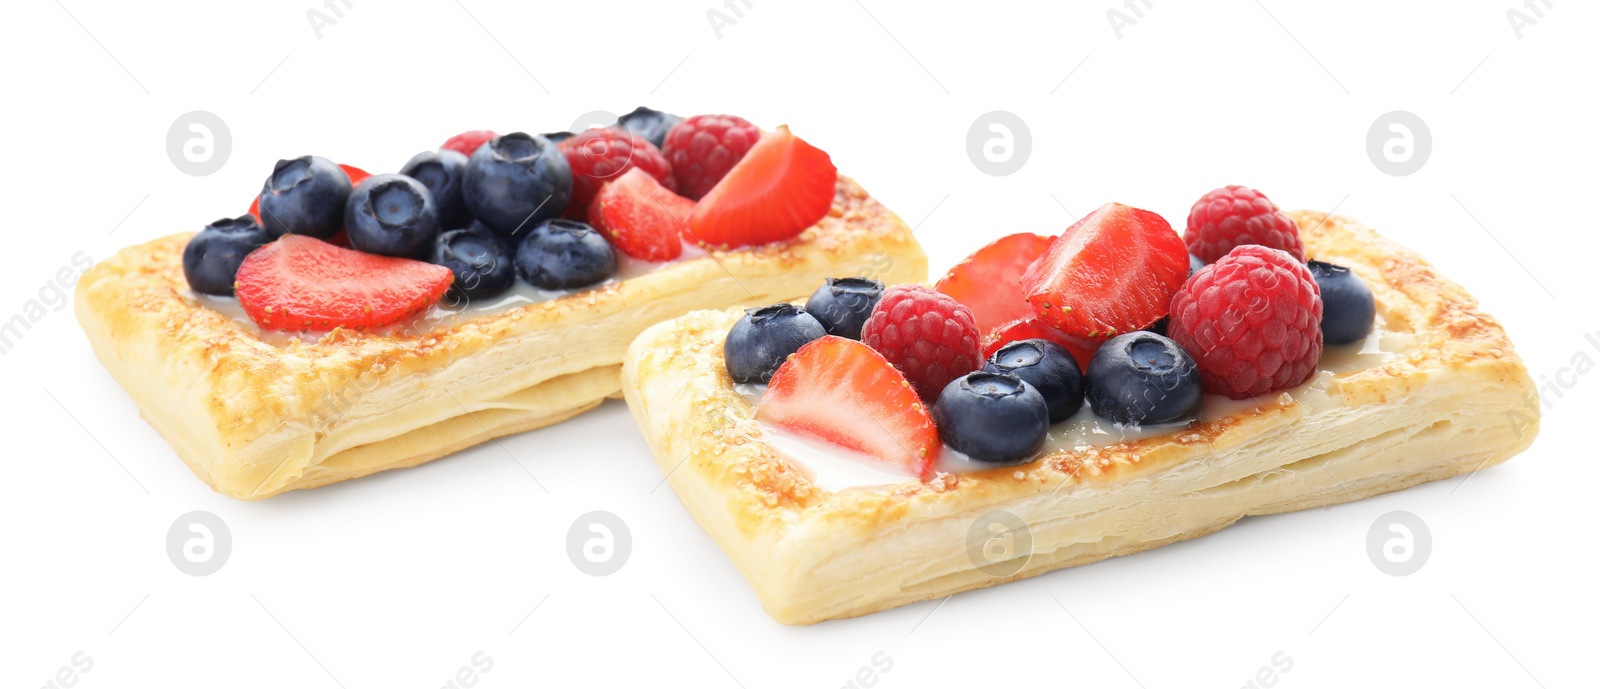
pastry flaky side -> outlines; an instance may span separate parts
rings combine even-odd
[[[1389,355],[1377,366],[1327,377],[1299,393],[1257,400],[1245,410],[1168,436],[1051,455],[1026,465],[832,493],[814,486],[806,473],[761,441],[751,404],[735,391],[723,367],[722,342],[737,312],[702,311],[650,328],[631,345],[623,366],[624,394],[662,469],[690,512],[744,573],[768,613],[780,623],[801,624],[854,616],[1139,551],[1217,531],[1245,517],[1342,503],[1482,469],[1528,448],[1537,432],[1539,412],[1532,381],[1503,330],[1462,288],[1440,275],[1425,260],[1350,219],[1310,212],[1294,212],[1310,256],[1352,267],[1375,291]],[[1004,527],[1003,541],[989,540],[991,523]]]
[[[266,343],[249,327],[203,305],[185,284],[180,258],[190,235],[176,235],[125,249],[86,272],[76,291],[76,313],[96,355],[195,474],[224,495],[255,499],[425,462],[497,436],[553,424],[620,395],[619,366],[628,343],[650,325],[699,309],[764,304],[806,296],[831,275],[870,275],[888,281],[926,280],[926,257],[905,223],[848,178],[840,177],[831,213],[793,241],[687,259],[639,276],[555,300],[511,309],[424,332],[380,335],[338,329],[313,342]]]

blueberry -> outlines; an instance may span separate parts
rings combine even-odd
[[[885,286],[880,282],[864,278],[848,277],[844,278],[827,278],[825,285],[817,289],[808,299],[805,309],[822,324],[828,334],[859,340],[862,326],[882,296]]]
[[[1164,336],[1168,335],[1168,329],[1170,322],[1170,316],[1165,316],[1153,324],[1143,330]]]
[[[1197,417],[1203,398],[1198,369],[1191,356],[1172,340],[1157,334],[1141,331],[1121,335],[1102,344],[1093,356],[1086,372],[1087,386],[1086,398],[1097,415],[1126,425],[1163,424],[1192,421]]]
[[[1308,262],[1308,267],[1319,287],[1323,303],[1323,315],[1321,326],[1325,344],[1332,345],[1352,344],[1364,340],[1372,330],[1375,318],[1375,304],[1374,295],[1366,284],[1346,267],[1320,261],[1313,260]]]
[[[416,155],[401,168],[400,174],[411,177],[426,186],[433,198],[440,227],[446,229],[462,228],[472,221],[462,196],[462,183],[468,158],[464,155],[452,150],[444,149],[437,151],[426,151]]]
[[[518,132],[497,137],[478,149],[469,159],[462,189],[467,208],[474,217],[498,233],[519,236],[543,221],[560,216],[570,199],[572,188],[572,174],[565,157],[548,138]]]
[[[1189,254],[1189,268],[1188,275],[1191,276],[1207,265],[1204,261],[1194,254]]]
[[[430,262],[449,268],[454,276],[450,289],[457,301],[489,298],[501,294],[513,284],[516,276],[511,255],[504,252],[493,233],[468,229],[450,230],[440,235],[433,246]]]
[[[541,135],[553,143],[559,143],[573,136],[573,132],[567,131],[561,131],[542,134]]]
[[[224,296],[234,296],[234,283],[238,269],[248,254],[273,240],[273,236],[249,214],[237,218],[216,220],[193,237],[185,247],[182,263],[187,282],[194,291],[205,294]]]
[[[297,234],[326,239],[337,233],[342,226],[345,205],[351,192],[351,185],[348,175],[330,160],[317,156],[303,156],[289,160],[279,160],[272,174],[265,182],[259,198],[259,208],[264,226],[275,237],[285,234]]]
[[[601,282],[613,275],[616,269],[616,258],[612,248],[602,235],[586,223],[561,219],[551,219],[538,224],[519,243],[515,256],[517,272],[529,283],[542,289],[554,290],[584,287]]]
[[[786,358],[804,345],[827,334],[822,324],[813,316],[795,305],[781,303],[747,311],[729,331],[724,344],[724,352],[727,370],[735,383],[767,383]]]
[[[943,442],[974,460],[995,463],[1009,463],[1028,459],[1037,453],[1044,443],[1050,423],[1048,405],[1039,391],[1019,377],[1008,374],[981,371],[968,374],[949,383],[940,394],[932,413]]]
[[[374,254],[404,257],[416,257],[432,246],[439,233],[435,204],[429,191],[421,182],[400,174],[381,174],[366,178],[351,194],[345,209],[344,223],[352,248]]]
[[[1084,395],[1083,376],[1076,361],[1070,352],[1060,345],[1045,339],[1028,339],[1008,343],[996,351],[982,368],[983,372],[1009,374],[1017,377],[1034,387],[1047,403],[1050,423],[1060,422],[1072,416],[1081,408]]]
[[[634,133],[649,141],[658,148],[662,148],[667,132],[682,120],[679,116],[640,106],[631,112],[619,117],[616,125]]]

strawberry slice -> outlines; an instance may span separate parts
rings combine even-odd
[[[360,329],[386,325],[413,315],[439,300],[454,277],[448,268],[420,261],[380,256],[335,246],[315,238],[287,234],[251,253],[241,264],[236,277],[236,294],[242,307],[255,323],[268,330],[327,330],[337,327]]]
[[[904,469],[924,481],[932,478],[942,444],[933,420],[906,378],[875,350],[860,342],[836,336],[824,336],[801,347],[777,369],[757,410],[757,418],[800,435],[828,442],[869,456],[880,461]]]
[[[353,166],[339,164],[339,166],[348,176],[353,188],[361,182],[371,176],[371,174]],[[259,192],[252,202],[249,208],[249,214],[257,219],[257,223],[261,222],[259,210]],[[344,236],[342,228],[334,239],[339,239]],[[338,243],[342,246],[348,246],[348,241],[343,241]]]
[[[589,223],[602,233],[616,249],[632,257],[648,261],[667,261],[677,258],[682,252],[681,234],[695,203],[673,193],[642,168],[634,167],[603,186],[590,205],[588,212]]]
[[[838,173],[827,153],[792,135],[787,127],[781,126],[775,132],[764,135],[724,177],[697,204],[689,222],[690,240],[701,245],[731,248],[792,239],[826,216],[832,207]]]
[[[1030,265],[1049,248],[1053,238],[1030,233],[1019,233],[1003,237],[985,246],[955,266],[936,284],[935,289],[968,307],[973,313],[979,331],[986,333],[999,326],[1013,321],[1035,317],[1034,309],[1021,294],[1020,278]]]
[[[1097,341],[1148,327],[1167,314],[1172,297],[1185,281],[1189,266],[1186,244],[1157,213],[1109,202],[1070,226],[1022,276],[1021,289],[1041,319],[1067,334]]]
[[[986,360],[1003,346],[1014,341],[1030,339],[1045,339],[1061,345],[1071,353],[1081,369],[1086,371],[1090,360],[1101,343],[1097,341],[1078,338],[1065,334],[1036,318],[1024,318],[1001,325],[987,332],[982,339],[983,355]]]

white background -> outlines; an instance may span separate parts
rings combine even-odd
[[[423,466],[253,504],[218,496],[194,478],[94,359],[68,308],[49,312],[4,356],[0,670],[5,686],[42,687],[80,650],[94,662],[76,686],[443,687],[481,650],[494,664],[475,686],[847,686],[880,650],[893,664],[875,686],[1245,687],[1281,651],[1294,663],[1277,687],[1410,686],[1563,687],[1593,681],[1595,457],[1592,426],[1600,385],[1564,366],[1600,357],[1583,334],[1600,330],[1594,306],[1597,14],[1592,4],[1559,1],[1517,36],[1505,14],[1521,2],[1160,2],[1116,36],[1105,14],[1121,2],[917,4],[879,0],[757,1],[717,36],[706,16],[713,0],[622,3],[358,2],[316,37],[303,2],[130,2],[29,0],[11,4],[0,35],[6,105],[5,249],[0,251],[0,320],[20,312],[76,251],[103,260],[118,248],[241,213],[277,158],[314,153],[383,173],[462,129],[556,131],[594,109],[620,113],[642,103],[685,115],[729,111],[769,128],[786,122],[915,226],[937,273],[991,238],[1018,231],[1053,233],[1110,199],[1158,211],[1178,226],[1199,194],[1230,182],[1260,187],[1284,208],[1334,208],[1423,253],[1501,319],[1538,382],[1551,381],[1534,449],[1483,473],[1329,509],[1250,520],[1194,542],[852,620],[789,629],[767,619],[747,585],[671,494],[621,404]],[[565,541],[572,520],[593,509],[615,512],[632,527],[633,554],[617,575],[590,578],[569,563]],[[167,527],[191,509],[217,513],[232,529],[232,559],[207,578],[181,574],[166,557]],[[1032,129],[1032,156],[1016,175],[986,177],[966,157],[966,131],[980,113],[1012,111]],[[1386,176],[1366,157],[1367,127],[1392,109],[1416,112],[1433,132],[1432,156],[1416,175]],[[1365,534],[1389,510],[1412,511],[1430,526],[1434,552],[1418,574],[1391,578],[1368,561]],[[192,109],[218,114],[234,142],[228,163],[210,177],[182,175],[165,154],[167,128]]]

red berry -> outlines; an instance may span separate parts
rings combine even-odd
[[[1256,244],[1283,250],[1304,264],[1306,257],[1297,224],[1262,193],[1247,187],[1234,185],[1214,190],[1206,194],[1191,207],[1184,239],[1191,253],[1208,263],[1215,262],[1236,246]]]
[[[458,134],[450,138],[440,146],[440,150],[453,150],[469,157],[482,145],[498,136],[495,132],[487,130],[473,130]]]
[[[637,167],[648,173],[669,190],[676,190],[676,183],[666,160],[655,146],[643,138],[628,131],[606,128],[592,128],[576,134],[560,143],[559,147],[569,164],[572,174],[572,194],[564,215],[570,219],[582,220],[589,205],[602,185]]]
[[[602,233],[616,249],[629,256],[648,261],[668,261],[676,258],[683,252],[681,235],[695,206],[692,202],[664,188],[651,174],[640,168],[633,168],[602,187],[588,208],[589,223]]]
[[[1205,391],[1239,400],[1299,385],[1314,375],[1323,346],[1321,320],[1323,308],[1319,287],[1305,265],[1284,251],[1253,245],[1238,246],[1221,259],[1196,273],[1173,298],[1169,335],[1195,359]]]
[[[1041,319],[1069,335],[1096,340],[1147,328],[1166,315],[1172,296],[1188,276],[1189,261],[1184,243],[1161,216],[1156,213],[1109,202],[1070,226],[1026,272],[1020,280],[1023,292]]]
[[[338,165],[347,175],[353,188],[361,182],[371,176],[371,174],[359,168],[342,164]],[[252,201],[248,213],[257,219],[257,223],[261,222],[259,210],[259,193]],[[349,246],[342,229],[330,241],[334,241],[342,246]]]
[[[1069,351],[1077,362],[1081,370],[1086,370],[1090,360],[1102,342],[1073,337],[1057,330],[1037,318],[1026,318],[1001,325],[987,332],[982,339],[982,355],[986,360],[1002,347],[1011,342],[1030,339],[1045,339],[1059,344]]]
[[[746,154],[762,136],[758,127],[740,117],[729,115],[698,115],[679,122],[667,134],[663,142],[662,150],[676,177],[680,192],[688,198],[698,200],[708,193]]]
[[[827,153],[792,135],[787,128],[780,126],[776,131],[763,137],[714,189],[699,201],[690,220],[688,239],[702,245],[730,248],[792,239],[819,221],[829,213],[835,198],[837,171]]]
[[[1052,238],[1030,233],[1019,233],[1003,237],[983,247],[950,270],[936,285],[935,289],[954,298],[971,309],[980,332],[986,333],[997,327],[1017,320],[1035,318],[1035,311],[1021,293],[1020,278],[1029,266],[1050,247]]]
[[[338,247],[314,238],[290,234],[254,251],[242,262],[236,277],[236,295],[245,312],[262,328],[281,330],[328,330],[336,327],[363,328],[387,325],[417,313],[438,301],[453,280],[449,268],[415,260],[380,256]]]
[[[922,480],[931,479],[942,445],[934,422],[905,377],[879,353],[859,342],[836,336],[824,336],[801,347],[776,370],[756,413],[758,419],[787,430],[852,450],[906,470]]]
[[[935,401],[949,382],[982,366],[979,343],[980,335],[970,309],[946,295],[921,285],[897,285],[886,290],[863,326],[861,341],[875,349],[905,375],[923,400]]]

